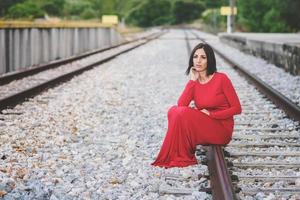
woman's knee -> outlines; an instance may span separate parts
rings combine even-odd
[[[173,106],[168,110],[168,117],[173,117],[177,118],[180,117],[184,117],[187,112],[189,112],[190,109],[192,109],[186,106],[175,106],[177,105]]]

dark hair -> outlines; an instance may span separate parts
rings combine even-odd
[[[206,55],[207,59],[207,75],[210,75],[217,71],[216,65],[216,61],[215,57],[214,52],[211,46],[205,43],[199,43],[199,44],[195,46],[190,55],[188,68],[187,69],[185,73],[186,73],[187,76],[190,72],[190,70],[193,65],[193,57],[195,52],[199,49],[203,49]]]

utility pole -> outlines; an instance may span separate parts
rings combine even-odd
[[[233,33],[235,30],[235,16],[237,13],[237,8],[235,6],[236,0],[229,0],[230,6],[225,6],[221,7],[220,12],[221,15],[223,15],[227,16],[227,33]]]
[[[234,10],[236,2],[236,0],[229,0],[231,13],[229,13],[231,14],[226,17],[228,17],[227,24],[228,22],[227,26],[228,28],[227,32],[229,33],[233,33],[235,30],[235,21]]]

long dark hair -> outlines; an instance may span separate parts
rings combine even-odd
[[[215,57],[214,52],[211,46],[205,43],[199,43],[199,44],[195,46],[190,55],[188,68],[187,69],[185,73],[187,76],[190,72],[191,67],[193,67],[193,58],[195,51],[199,49],[203,49],[206,55],[207,59],[207,76],[212,74],[217,71],[216,65],[216,61]]]

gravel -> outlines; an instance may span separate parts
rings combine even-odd
[[[4,199],[93,199],[211,199],[209,194],[194,191],[191,195],[177,196],[169,194],[159,195],[159,186],[165,184],[164,177],[166,173],[185,177],[185,181],[177,181],[173,186],[190,187],[198,187],[209,183],[195,182],[194,178],[200,173],[207,173],[207,166],[199,165],[183,168],[164,169],[150,165],[157,155],[163,140],[167,126],[167,110],[175,104],[188,79],[184,74],[187,63],[187,51],[183,40],[155,40],[98,67],[82,74],[19,105],[1,115],[0,152],[0,189],[6,192]],[[184,37],[183,31],[175,30],[162,37]]]
[[[184,75],[188,60],[186,45],[184,40],[177,40],[173,38],[184,38],[184,32],[180,30],[173,30],[161,38],[169,40],[156,40],[123,55],[92,70],[88,71],[17,106],[13,109],[6,110],[0,117],[0,195],[7,199],[127,199],[212,199],[209,194],[194,191],[191,195],[176,195],[160,193],[162,187],[193,189],[210,186],[210,182],[204,178],[197,180],[198,174],[207,174],[207,167],[201,164],[184,168],[177,168],[165,169],[151,166],[158,153],[167,128],[167,110],[175,104],[189,78]],[[240,98],[243,108],[255,114],[245,113],[234,118],[238,124],[251,122],[256,127],[262,127],[256,124],[262,122],[268,122],[267,128],[275,124],[282,128],[289,128],[290,133],[299,133],[295,128],[300,125],[284,117],[284,113],[278,110],[218,57],[217,62],[219,71],[226,72],[232,81]],[[284,173],[290,175],[299,175],[299,170],[290,169],[282,171],[275,169],[268,170],[264,169],[248,168],[249,169],[234,172],[242,174],[255,174],[262,173],[275,175]],[[277,194],[256,193],[253,197],[241,194],[242,199],[272,199],[277,198]],[[248,130],[238,130],[234,134],[247,135]],[[166,179],[171,175],[180,179]],[[298,197],[288,196],[284,199],[294,199]],[[241,182],[242,186],[248,187],[248,183]],[[190,45],[193,46],[198,42],[193,40]],[[249,163],[257,158],[248,158]],[[288,161],[293,162],[292,158]]]

